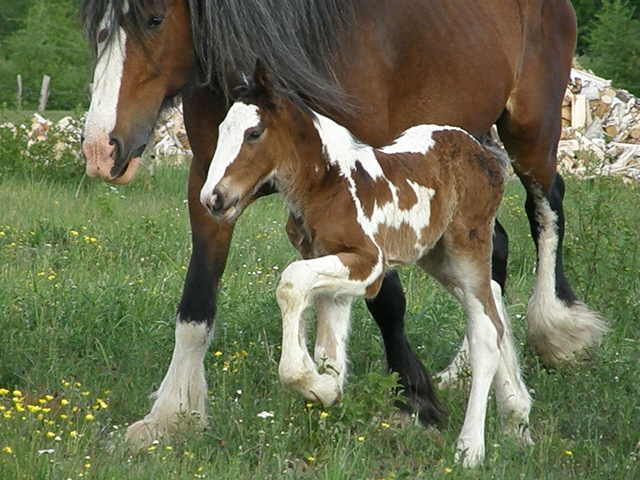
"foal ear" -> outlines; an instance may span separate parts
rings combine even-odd
[[[247,87],[246,77],[244,78],[238,74],[237,70],[234,69],[227,64],[223,68],[223,76],[225,92],[228,97],[233,101],[237,100],[240,94],[241,87]]]
[[[254,69],[253,80],[255,87],[261,96],[265,97],[268,104],[273,105],[274,103],[275,92],[271,77],[265,64],[258,58]]]

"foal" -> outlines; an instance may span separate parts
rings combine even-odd
[[[257,65],[253,81],[235,89],[237,96],[219,130],[220,137],[200,200],[213,214],[232,220],[242,212],[258,189],[269,183],[282,193],[291,211],[286,233],[305,259],[291,263],[283,272],[276,292],[283,319],[283,336],[279,375],[282,383],[327,407],[341,398],[347,367],[346,346],[350,320],[350,307],[353,297],[375,297],[387,270],[416,262],[464,305],[468,318],[467,329],[472,380],[466,417],[457,444],[457,458],[466,466],[476,466],[484,457],[484,427],[489,390],[493,382],[504,428],[529,444],[528,420],[531,401],[521,377],[498,284],[490,280],[493,222],[503,191],[503,173],[495,157],[472,137],[457,127],[421,125],[408,129],[391,144],[378,150],[360,143],[343,127],[310,109],[296,96],[276,92],[263,66]],[[318,320],[315,361],[308,354],[302,313],[312,299],[315,303]]]

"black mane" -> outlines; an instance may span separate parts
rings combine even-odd
[[[341,49],[354,24],[353,0],[187,0],[189,5],[194,42],[198,59],[206,76],[206,81],[212,85],[223,85],[223,69],[229,68],[238,72],[251,72],[257,57],[262,59],[275,79],[285,88],[296,92],[322,109],[351,110],[348,98],[336,81],[333,66],[340,57]],[[95,45],[100,23],[111,7],[112,22],[121,23],[125,18],[135,35],[142,39],[145,28],[142,7],[162,0],[129,0],[129,12],[125,15],[123,11],[126,0],[82,0],[81,13],[88,38]]]
[[[155,5],[166,6],[170,0],[81,0],[79,11],[80,17],[83,21],[85,34],[94,52],[97,52],[97,40],[101,24],[108,15],[107,25],[122,25],[125,21],[133,27],[131,31],[135,37],[139,40],[143,39],[146,31],[146,18],[143,12],[144,6]],[[115,30],[113,28],[108,31],[108,35],[104,40],[109,42]],[[129,7],[125,14],[125,6]]]

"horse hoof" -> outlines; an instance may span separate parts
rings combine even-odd
[[[138,452],[152,445],[154,441],[160,440],[164,435],[163,429],[159,422],[151,420],[145,418],[134,423],[128,427],[125,437],[125,441],[129,446],[131,452]]]
[[[324,408],[328,407],[340,401],[342,396],[342,392],[336,378],[332,375],[326,374],[322,374],[317,379],[309,390],[310,397],[308,398],[317,402]]]

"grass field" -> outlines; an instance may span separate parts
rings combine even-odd
[[[441,392],[449,420],[441,430],[396,426],[388,420],[393,410],[390,388],[395,379],[385,376],[380,336],[362,301],[355,304],[350,345],[351,371],[343,403],[323,411],[282,388],[277,378],[281,323],[273,292],[281,270],[297,256],[284,235],[285,210],[277,197],[264,198],[245,212],[238,225],[219,300],[219,316],[215,337],[208,355],[209,427],[204,433],[157,444],[141,454],[130,457],[121,443],[126,424],[142,417],[151,405],[148,396],[160,383],[172,353],[174,313],[179,299],[190,251],[185,169],[159,168],[155,178],[138,178],[132,186],[117,188],[93,181],[75,185],[2,177],[0,187],[0,479],[262,479],[273,478],[342,479],[458,478],[479,479],[640,479],[640,286],[639,263],[640,191],[613,179],[567,182],[565,262],[568,275],[582,299],[611,319],[611,332],[583,363],[549,372],[542,369],[527,347],[523,316],[532,286],[535,254],[523,210],[524,194],[517,182],[509,183],[499,217],[509,231],[512,246],[507,304],[521,348],[523,371],[535,401],[531,417],[535,446],[523,449],[501,434],[492,401],[487,420],[487,457],[482,467],[468,472],[453,463],[455,444],[465,410],[466,392],[457,390]],[[408,298],[407,327],[412,344],[431,371],[448,365],[460,342],[465,320],[459,307],[417,268],[401,271]]]

